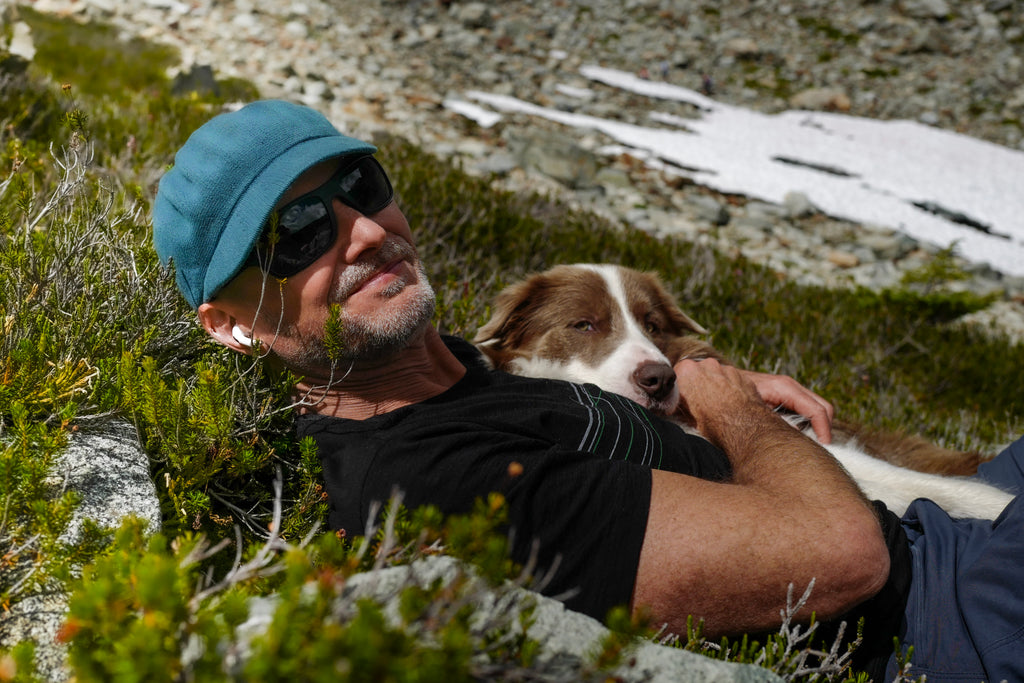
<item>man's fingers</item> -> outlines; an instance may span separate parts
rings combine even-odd
[[[832,404],[790,377],[742,370],[708,358],[698,364],[697,360],[685,359],[675,365],[678,385],[682,400],[681,406],[691,414],[691,419],[698,418],[702,408],[710,406],[725,407],[731,401],[739,400],[740,395],[755,396],[773,408],[781,406],[808,419],[819,441],[824,444],[831,443],[831,428],[834,412]]]
[[[831,443],[831,426],[834,414],[834,409],[831,403],[812,391],[804,387],[788,376],[774,375],[746,371],[745,373],[757,389],[763,400],[771,405],[784,407],[809,419],[813,430],[821,443],[826,444]]]

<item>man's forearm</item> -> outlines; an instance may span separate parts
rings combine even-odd
[[[685,361],[676,366],[681,392],[680,407],[702,434],[726,453],[734,469],[734,483],[801,500],[808,496],[844,500],[869,507],[861,492],[842,467],[824,448],[789,425],[765,405],[757,390],[743,371],[708,360],[699,364]]]
[[[793,428],[768,410],[759,407],[741,414],[721,415],[705,425],[708,437],[726,453],[733,467],[735,484],[756,487],[790,499],[803,500],[812,497],[822,498],[834,504],[838,500],[855,501],[869,508],[868,502],[855,483],[837,460],[820,445]]]
[[[674,564],[681,582],[665,586],[645,577],[654,565],[642,561],[637,599],[650,601],[664,616],[677,617],[673,610],[704,617],[710,632],[718,634],[774,627],[789,584],[804,588],[813,578],[817,586],[807,607],[823,618],[835,617],[879,590],[888,574],[889,555],[875,511],[837,461],[823,447],[791,427],[767,406],[755,387],[736,369],[713,361],[684,361],[676,366],[681,402],[697,429],[726,453],[735,471],[732,481],[715,486],[699,486],[668,475],[656,477],[649,524],[649,557]],[[676,522],[683,519],[715,529],[714,537],[681,535]],[[696,544],[702,544],[702,551],[694,556]]]

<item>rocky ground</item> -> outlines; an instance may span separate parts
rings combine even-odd
[[[446,99],[477,89],[598,116],[649,125],[650,100],[589,81],[578,73],[581,65],[598,64],[703,91],[718,100],[766,112],[795,108],[834,110],[867,117],[911,119],[1024,150],[1024,0],[870,0],[839,2],[820,0],[738,0],[724,4],[707,0],[519,0],[491,3],[436,0],[308,0],[290,3],[268,0],[34,0],[36,9],[101,18],[134,33],[178,46],[184,57],[179,77],[194,85],[211,69],[221,76],[239,76],[255,82],[265,96],[290,98],[316,106],[353,134],[396,133],[414,140],[444,157],[458,157],[468,170],[494,174],[505,187],[543,190],[658,234],[678,234],[746,255],[802,282],[835,286],[861,284],[876,288],[897,284],[904,273],[929,261],[939,248],[879,227],[854,224],[819,214],[800,194],[780,206],[720,194],[651,169],[630,156],[605,157],[596,151],[609,140],[522,115],[507,115],[495,126],[484,128],[444,106]],[[978,292],[1003,291],[1006,300],[991,311],[1005,328],[1024,333],[1024,279],[1007,277],[982,264],[963,264],[973,277],[961,285]],[[661,101],[658,110],[693,117],[691,105]]]

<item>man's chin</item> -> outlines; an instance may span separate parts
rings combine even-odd
[[[433,316],[433,304],[428,310],[424,307],[415,319],[404,320],[399,324],[376,327],[366,327],[352,323],[346,323],[346,343],[341,355],[342,360],[360,362],[374,362],[388,359],[400,353],[423,338]]]

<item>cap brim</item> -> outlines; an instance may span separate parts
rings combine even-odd
[[[273,209],[288,188],[309,168],[328,159],[356,154],[374,154],[378,148],[354,138],[334,135],[314,138],[300,142],[272,160],[253,180],[241,195],[221,236],[215,249],[204,281],[203,300],[208,301],[241,271]]]

